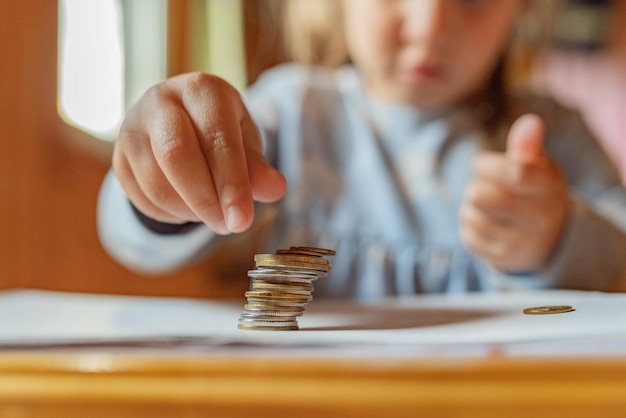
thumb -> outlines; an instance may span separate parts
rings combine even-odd
[[[286,193],[286,179],[280,172],[267,163],[261,154],[255,154],[248,157],[248,168],[251,186],[254,200],[267,203],[279,200]]]
[[[545,128],[544,124],[540,117],[534,114],[525,114],[516,120],[513,124],[509,132],[507,139],[507,145],[506,156],[511,159],[518,162],[528,163],[533,162],[543,155],[543,139]]]
[[[240,125],[242,130],[244,148],[246,153],[246,160],[250,185],[254,200],[267,203],[279,200],[286,193],[286,180],[282,174],[268,163],[261,149],[261,139],[256,127],[246,110]]]

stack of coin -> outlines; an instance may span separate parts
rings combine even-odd
[[[246,330],[298,330],[297,318],[303,314],[305,305],[312,300],[313,282],[319,278],[327,275],[331,268],[329,260],[324,257],[335,255],[335,251],[327,249],[311,247],[291,247],[287,249],[279,249],[273,254],[256,254],[255,259],[256,269],[251,270],[247,273],[251,280],[251,288],[246,293],[247,302],[238,322],[238,328]]]

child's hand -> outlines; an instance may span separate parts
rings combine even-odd
[[[511,272],[535,270],[541,268],[548,260],[561,234],[567,215],[569,198],[566,184],[558,167],[543,155],[542,145],[544,129],[543,122],[535,115],[528,114],[519,118],[513,125],[508,136],[506,153],[483,152],[475,160],[475,177],[468,187],[463,205],[460,211],[461,237],[470,250],[487,260],[498,269]]]
[[[245,231],[253,221],[253,200],[268,202],[277,200],[284,194],[286,186],[284,177],[267,163],[262,153],[259,135],[255,126],[235,89],[219,78],[203,74],[189,74],[172,78],[150,89],[129,112],[124,122],[114,151],[113,166],[116,175],[129,198],[138,209],[146,215],[159,221],[173,223],[183,223],[189,221],[202,221],[219,234]]]

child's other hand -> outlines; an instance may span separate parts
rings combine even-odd
[[[123,124],[113,155],[113,169],[128,197],[142,213],[161,222],[182,223],[189,221],[202,221],[219,234],[244,231],[251,225],[253,218],[253,200],[268,202],[277,200],[284,194],[286,186],[284,177],[267,163],[262,153],[259,134],[236,90],[223,80],[206,74],[188,74],[172,78],[150,89],[129,112]]]
[[[475,177],[468,187],[463,205],[460,211],[461,237],[470,250],[487,260],[498,269],[510,272],[535,270],[541,268],[548,260],[561,234],[567,216],[569,199],[566,183],[558,167],[542,153],[544,126],[539,116],[528,114],[519,118],[513,125],[508,136],[506,153],[484,152],[477,157],[474,165]]]

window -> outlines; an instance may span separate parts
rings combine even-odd
[[[245,70],[243,42],[242,6],[240,0],[191,0],[179,1],[157,0],[59,0],[59,87],[58,106],[60,115],[67,123],[102,139],[111,140],[115,138],[126,111],[149,87],[175,73],[189,71],[207,71],[222,76],[240,89],[245,87]]]
[[[81,0],[61,0],[60,4],[59,87],[59,112],[68,123],[82,128],[99,137],[111,137],[119,126],[124,110],[124,78],[123,35],[121,5],[118,0],[85,1]]]

